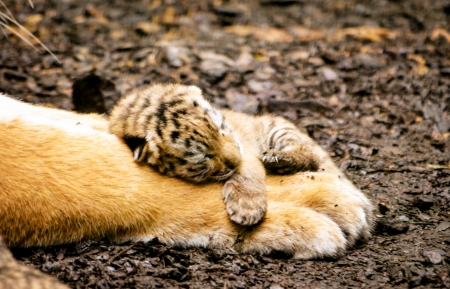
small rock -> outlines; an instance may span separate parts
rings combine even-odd
[[[176,67],[180,67],[189,62],[188,53],[189,53],[188,49],[184,48],[185,47],[180,47],[168,45],[165,49],[165,54],[166,58],[171,66]]]
[[[290,60],[290,61],[295,63],[296,62],[300,60],[304,60],[308,59],[308,58],[310,54],[308,51],[296,51],[298,52],[293,52],[288,55],[288,57]]]
[[[240,112],[244,112],[252,115],[256,114],[258,110],[259,102],[254,96],[250,96],[240,93],[236,90],[236,89],[232,88],[226,91],[225,94],[228,104],[233,110]]]
[[[201,62],[200,66],[200,70],[205,74],[213,78],[214,81],[219,80],[217,79],[223,78],[228,71],[228,67],[221,62],[216,61],[212,60],[205,60]]]
[[[45,76],[39,80],[38,84],[48,89],[51,89],[56,87],[56,84],[57,80],[55,76]]]
[[[332,95],[328,100],[328,105],[333,107],[337,107],[340,103],[339,99],[336,95]]]
[[[298,87],[309,87],[317,85],[315,84],[317,83],[311,80],[308,80],[299,78],[295,78],[297,79],[294,79],[294,84]]]
[[[408,222],[409,220],[409,218],[404,215],[402,215],[398,217],[398,220],[402,222]]]
[[[256,93],[265,91],[269,90],[273,87],[273,83],[269,81],[259,81],[252,79],[246,82],[248,87],[251,91]]]
[[[113,267],[111,266],[106,266],[105,268],[107,272],[113,272],[117,270]]]
[[[442,262],[442,257],[438,252],[434,251],[427,251],[423,253],[424,256],[428,258],[430,262],[434,264],[438,264]]]
[[[312,57],[307,60],[308,63],[316,67],[318,67],[324,65],[324,62],[322,58],[316,57]]]
[[[322,74],[323,74],[326,80],[331,81],[339,79],[339,77],[337,73],[333,70],[327,67],[324,67],[322,70]]]
[[[250,52],[250,48],[246,47],[244,47],[241,52],[241,53],[235,63],[235,69],[239,72],[243,73],[249,70],[251,70],[254,68],[252,67],[253,61],[253,57],[251,53]]]
[[[135,28],[136,32],[137,32],[142,35],[148,35],[153,34],[159,31],[160,28],[158,24],[151,22],[140,22],[136,24]]]
[[[450,222],[446,221],[443,222],[442,222],[436,227],[436,231],[444,231],[448,229],[449,227],[450,229]]]
[[[267,80],[271,78],[276,72],[277,71],[273,68],[269,66],[265,66],[261,69],[259,69],[255,71],[255,77],[260,80]]]
[[[32,92],[36,93],[40,93],[42,90],[37,84],[36,80],[34,78],[30,77],[27,80],[27,88],[31,90]]]
[[[423,108],[423,115],[425,119],[433,119],[437,121],[440,121],[442,117],[442,112],[436,104],[429,101],[427,101]]]
[[[450,131],[450,120],[442,120],[437,123],[437,127],[439,131],[440,132],[444,133]]]
[[[208,51],[203,51],[199,53],[198,54],[199,58],[203,60],[209,60],[217,62],[220,62],[229,66],[233,66],[235,63],[233,60],[228,57],[224,55],[215,53],[216,52]]]
[[[384,67],[384,63],[377,57],[373,56],[369,54],[365,54],[361,53],[361,54],[356,55],[353,59],[356,65],[361,66],[368,69],[378,69]]]
[[[272,285],[268,288],[273,289],[283,289],[285,288],[281,286],[276,284],[277,285]]]

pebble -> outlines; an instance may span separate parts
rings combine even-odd
[[[261,69],[259,69],[255,71],[255,77],[260,80],[267,80],[271,78],[276,72],[276,70],[270,66],[265,66]]]
[[[44,87],[48,89],[54,88],[56,85],[57,80],[55,76],[44,76],[39,80],[39,84]]]
[[[251,80],[247,81],[247,86],[252,92],[256,93],[265,91],[269,90],[273,87],[273,83],[269,81],[258,81],[253,79],[249,79]]]
[[[209,60],[217,62],[220,62],[229,66],[234,66],[235,64],[235,62],[231,59],[225,55],[216,53],[211,51],[203,51],[199,53],[198,54],[199,58],[203,60]]]
[[[423,115],[425,119],[433,119],[437,121],[440,121],[442,116],[442,112],[436,104],[429,101],[427,101],[423,108]]]
[[[160,27],[158,24],[150,22],[140,22],[136,24],[135,29],[137,32],[143,35],[148,35],[153,34],[159,31]]]
[[[290,60],[290,61],[295,63],[296,62],[302,60],[307,60],[310,54],[308,51],[296,51],[298,52],[293,52],[288,55],[288,57]]]
[[[168,45],[168,46],[165,47],[165,55],[170,65],[174,67],[180,67],[187,63],[188,61],[188,56],[189,52],[187,48]]]
[[[385,66],[384,64],[379,58],[369,54],[360,53],[362,54],[357,54],[353,59],[354,63],[358,66],[361,66],[368,69],[377,69],[381,68]]]
[[[339,77],[337,73],[333,70],[331,68],[325,67],[323,68],[322,69],[322,73],[324,76],[326,80],[331,81],[339,79]]]
[[[424,256],[428,258],[430,262],[434,264],[438,264],[442,262],[442,257],[438,252],[434,251],[425,251],[423,254]]]
[[[238,58],[235,62],[235,69],[239,72],[243,73],[247,71],[252,70],[253,62],[253,57],[248,48],[246,49],[242,49],[242,50]]]
[[[200,70],[205,74],[216,79],[219,79],[223,77],[227,73],[228,69],[228,67],[221,62],[216,61],[212,60],[203,60],[200,65]]]
[[[316,57],[312,57],[307,60],[308,63],[316,67],[320,67],[320,66],[324,65],[324,62],[322,58]]]
[[[449,227],[450,229],[450,222],[446,221],[443,222],[442,222],[436,227],[436,231],[444,231],[448,229]]]
[[[328,100],[328,105],[332,106],[333,107],[337,107],[340,103],[340,102],[337,96],[336,95],[332,95]]]
[[[234,110],[240,112],[244,112],[252,115],[256,114],[258,109],[259,103],[258,99],[254,96],[249,96],[241,93],[235,89],[233,88],[229,88],[225,93],[225,97],[227,101],[229,106]]]

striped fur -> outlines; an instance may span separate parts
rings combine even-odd
[[[302,135],[293,124],[279,117],[272,116],[250,117],[244,122],[239,121],[242,117],[235,115],[231,111],[214,109],[203,97],[200,88],[175,84],[157,84],[132,92],[119,101],[112,111],[109,122],[111,132],[125,139],[133,151],[135,160],[147,163],[162,173],[195,182],[216,181],[226,181],[223,193],[228,212],[232,220],[241,225],[253,225],[261,220],[266,210],[265,172],[264,167],[271,173],[282,174],[308,170],[317,170],[317,160],[301,143]],[[250,165],[254,159],[260,164],[258,169]],[[229,114],[229,118],[223,116]]]

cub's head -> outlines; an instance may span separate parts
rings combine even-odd
[[[172,97],[166,99],[160,104],[159,115],[160,122],[154,122],[154,129],[148,129],[146,141],[135,149],[135,160],[143,161],[158,169],[162,173],[195,182],[220,181],[228,179],[237,169],[242,160],[240,144],[234,136],[231,128],[225,121],[221,113],[210,105],[202,96],[200,91],[197,87],[180,85],[180,91],[173,92]]]

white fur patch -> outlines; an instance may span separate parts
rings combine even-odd
[[[97,135],[101,134],[105,137],[115,138],[116,137],[108,133],[97,130],[93,128],[82,120],[87,116],[79,116],[79,120],[75,114],[66,111],[31,105],[12,99],[4,95],[0,94],[0,122],[5,123],[10,123],[16,120],[24,122],[30,123],[30,127],[39,126],[53,127],[72,134],[93,134]]]
[[[211,106],[212,105],[203,98],[204,97],[198,96],[194,96],[193,98],[208,115],[211,119],[212,121],[217,127],[219,129],[221,128],[224,121],[224,118],[220,112]]]

